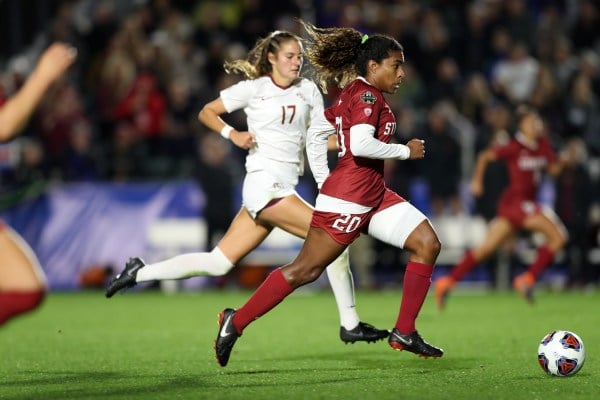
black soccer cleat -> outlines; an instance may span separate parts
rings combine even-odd
[[[344,326],[340,327],[340,339],[347,344],[350,343],[354,343],[358,341],[363,341],[369,343],[378,341],[387,338],[390,334],[390,330],[383,330],[375,328],[373,325],[364,322],[360,322],[357,326],[351,330],[349,330],[343,327]]]
[[[215,342],[215,347],[214,345],[216,359],[220,366],[225,367],[227,364],[232,350],[235,343],[240,336],[233,324],[233,317],[236,311],[230,308],[226,308],[220,313],[218,322],[219,326],[219,330]]]
[[[424,341],[417,331],[415,331],[410,334],[402,335],[395,327],[391,333],[388,340],[389,345],[394,349],[400,351],[405,350],[416,354],[421,357],[426,358],[433,357],[437,358],[443,356],[443,350],[435,347]]]
[[[112,278],[106,290],[105,294],[107,298],[109,298],[119,291],[132,287],[136,285],[136,278],[138,270],[142,268],[146,265],[141,258],[136,257],[134,258],[130,258],[126,264],[125,269],[119,274]]]

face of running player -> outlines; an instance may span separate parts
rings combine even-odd
[[[299,42],[295,40],[289,40],[282,43],[278,52],[276,53],[268,53],[268,59],[272,66],[272,77],[276,84],[285,87],[291,85],[293,81],[299,77],[303,61],[302,48]]]
[[[525,135],[531,139],[536,139],[543,135],[544,130],[544,126],[542,121],[540,117],[537,113],[530,113],[523,118],[520,125],[520,129]]]
[[[397,91],[405,75],[402,65],[404,64],[404,55],[402,51],[394,50],[395,51],[390,51],[388,57],[384,59],[379,63],[369,60],[367,81],[368,81],[383,92],[392,94]]]

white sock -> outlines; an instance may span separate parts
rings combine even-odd
[[[234,265],[229,261],[217,246],[211,252],[191,253],[184,254],[153,264],[149,264],[138,270],[136,278],[136,282],[140,282],[156,280],[164,280],[183,279],[196,276],[220,276],[224,275],[232,269]]]
[[[358,314],[355,307],[354,288],[353,279],[349,265],[348,248],[343,253],[326,268],[327,273],[337,304],[340,316],[340,322],[343,327],[350,330],[356,327],[360,321]]]

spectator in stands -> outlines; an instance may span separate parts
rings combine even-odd
[[[563,105],[565,123],[563,135],[565,137],[576,136],[588,141],[590,145],[600,142],[597,138],[599,136],[600,124],[600,104],[597,96],[594,94],[589,77],[581,73],[576,75],[572,83],[570,90],[567,94]]]
[[[202,135],[197,144],[198,154],[196,166],[194,170],[198,181],[206,197],[206,203],[202,213],[207,225],[207,251],[215,248],[228,229],[231,222],[235,216],[233,202],[235,170],[229,146],[220,138],[210,132]]]
[[[59,164],[59,176],[66,181],[98,181],[101,177],[101,166],[99,150],[95,145],[94,138],[94,134],[91,123],[89,121],[82,119],[72,125],[69,132],[69,141],[65,150],[61,157]]]
[[[573,286],[581,286],[592,280],[593,272],[587,255],[592,247],[588,236],[592,228],[590,222],[590,214],[594,193],[591,189],[594,185],[586,165],[587,157],[585,145],[582,139],[578,137],[570,138],[565,147],[564,167],[556,181],[556,203],[555,208],[558,215],[565,225],[569,234],[569,239],[565,248],[566,262],[568,274],[568,283]]]
[[[539,64],[537,60],[529,54],[529,50],[525,43],[518,42],[513,44],[509,51],[508,58],[497,63],[492,72],[492,87],[496,93],[514,105],[529,101],[531,95],[535,87],[539,69]]]
[[[434,106],[428,113],[426,124],[423,130],[423,138],[427,144],[428,161],[421,164],[423,175],[428,183],[432,214],[432,218],[440,217],[445,214],[456,215],[462,211],[461,201],[458,193],[461,176],[461,159],[460,147],[456,137],[458,133],[454,132],[440,106]]]

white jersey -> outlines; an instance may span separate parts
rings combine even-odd
[[[276,85],[269,75],[252,80],[242,81],[220,92],[220,96],[228,113],[243,108],[247,117],[248,131],[256,136],[256,144],[249,151],[246,161],[246,172],[264,170],[294,185],[298,182],[298,176],[303,174],[304,161],[303,152],[307,137],[317,137],[316,132],[320,133],[319,137],[321,142],[325,139],[322,155],[313,157],[316,161],[311,160],[311,167],[318,183],[322,182],[328,174],[326,142],[326,135],[321,132],[328,131],[334,134],[334,127],[324,118],[323,99],[316,85],[310,80],[300,79],[297,83],[286,88]]]

